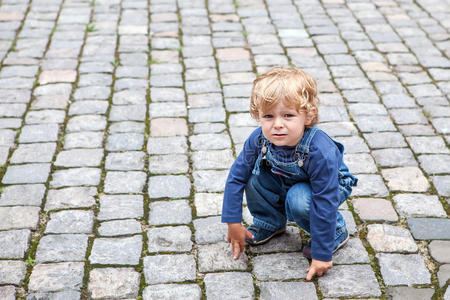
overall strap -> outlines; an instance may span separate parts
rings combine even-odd
[[[298,160],[298,164],[300,167],[303,166],[303,163],[307,157],[309,153],[309,149],[312,139],[317,131],[319,129],[315,126],[311,127],[313,128],[306,128],[302,137],[298,144],[296,149],[296,153]]]

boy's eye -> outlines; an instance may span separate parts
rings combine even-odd
[[[294,116],[293,114],[285,114],[285,117],[290,118]]]
[[[272,115],[271,114],[267,114],[262,117],[264,118],[272,118]]]

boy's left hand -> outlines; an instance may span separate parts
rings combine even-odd
[[[307,272],[306,281],[310,281],[316,273],[319,277],[321,276],[330,269],[333,267],[332,261],[325,262],[327,261],[323,261],[312,259],[311,265],[310,266],[307,270],[308,274]]]

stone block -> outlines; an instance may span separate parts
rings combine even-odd
[[[446,154],[450,153],[448,147],[447,148],[444,141],[441,137],[435,136],[431,137],[407,137],[407,140],[411,147],[414,152],[418,154],[430,153],[431,154]]]
[[[193,123],[212,122],[224,122],[226,117],[224,108],[220,107],[217,107],[213,108],[195,108],[189,109],[188,115],[189,119],[189,122]]]
[[[129,151],[127,152],[113,153],[109,153],[106,158],[105,167],[108,170],[120,170],[124,171],[135,170],[143,170],[144,168],[145,153],[138,151]]]
[[[23,259],[26,251],[27,251],[30,243],[31,235],[31,231],[27,229],[20,230],[0,231],[0,257],[5,258],[18,258]]]
[[[275,300],[279,299],[290,300],[313,300],[318,299],[316,293],[316,289],[313,283],[309,282],[263,282],[258,284],[260,291],[260,299],[265,300]]]
[[[25,262],[21,261],[7,260],[2,260],[0,263],[0,284],[11,284],[20,285],[25,278],[26,272],[26,267]]]
[[[344,161],[345,163],[348,167],[351,172],[355,174],[362,173],[375,173],[377,172],[377,168],[374,162],[372,157],[367,153],[357,153],[355,154],[348,154],[344,156]]]
[[[132,171],[121,172],[117,171],[109,171],[106,175],[104,189],[105,193],[116,194],[137,193],[141,193],[145,184],[146,178],[146,172]]]
[[[36,262],[52,262],[75,261],[84,261],[88,244],[88,236],[84,234],[59,234],[57,235],[46,235],[40,239],[36,252]]]
[[[162,197],[176,198],[189,197],[191,189],[191,184],[188,177],[181,175],[176,176],[172,175],[170,176],[153,176],[149,178],[148,189],[148,193],[149,197],[154,198],[164,198]]]
[[[66,210],[62,211],[56,212],[50,214],[50,219],[47,224],[46,228],[45,233],[92,233],[94,222],[94,215],[93,211],[77,210]]]
[[[413,166],[417,166],[417,163],[410,149],[404,148],[389,148],[387,149],[373,150],[372,154],[374,157],[377,164],[382,167],[398,167]]]
[[[186,137],[176,136],[178,137],[164,137],[150,138],[148,139],[147,150],[148,154],[183,154],[187,153],[187,144]]]
[[[156,285],[152,285],[145,288],[143,292],[143,300],[161,299],[168,298],[178,299],[195,300],[199,300],[202,298],[202,294],[201,290],[199,286],[195,284],[160,284]]]
[[[439,195],[444,196],[450,196],[450,186],[449,181],[450,183],[450,176],[446,175],[444,176],[432,176],[431,178]]]
[[[210,150],[229,149],[231,146],[231,141],[228,134],[223,133],[219,134],[203,134],[193,135],[189,137],[189,140],[191,145],[191,149],[196,151],[201,150]]]
[[[196,278],[196,263],[193,255],[185,254],[181,254],[177,255],[157,255],[144,257],[144,273],[146,284],[154,284],[172,282],[194,281]]]
[[[236,261],[233,257],[231,246],[228,242],[220,242],[215,244],[199,245],[198,248],[198,270],[201,272],[212,272],[223,271],[242,270],[246,270],[248,266],[248,258],[245,253],[241,253]]]
[[[450,155],[421,155],[418,158],[421,166],[427,174],[438,174],[447,173],[450,168]]]
[[[144,135],[137,133],[119,133],[115,134],[112,134],[108,136],[106,144],[106,150],[111,151],[122,151],[141,150],[143,146],[144,140]]]
[[[274,254],[259,255],[253,259],[253,271],[257,279],[262,281],[275,280],[298,279],[302,279],[306,278],[307,271],[309,264],[306,258],[299,253],[278,253]]]
[[[445,241],[433,240],[428,246],[431,257],[439,263],[441,264],[446,263],[450,263],[450,254],[449,256],[450,250],[450,241]]]
[[[406,147],[407,145],[403,137],[400,133],[396,132],[376,132],[378,133],[374,133],[364,134],[364,136],[369,145],[370,148],[372,149],[389,148],[393,148]]]
[[[194,182],[194,186],[197,192],[223,192],[224,190],[227,174],[228,176],[228,170],[221,171],[209,170],[205,170],[203,171],[194,171],[193,174]]]
[[[377,297],[381,296],[381,291],[374,273],[370,265],[339,265],[341,266],[336,266],[329,270],[325,276],[319,278],[319,286],[324,297]]]
[[[30,292],[51,292],[65,290],[73,290],[77,291],[81,290],[83,284],[84,268],[84,263],[80,262],[64,262],[62,263],[40,264],[35,265],[29,279],[28,288]]]
[[[386,292],[386,293],[389,297],[389,299],[395,300],[399,300],[404,299],[413,300],[432,299],[432,297],[434,293],[434,289],[426,288],[422,288],[420,289],[412,287],[389,287]]]
[[[4,187],[0,199],[0,206],[14,206],[18,205],[35,206],[40,206],[42,202],[46,189],[43,184],[30,184],[26,185],[12,185]]]
[[[351,238],[345,245],[345,246],[333,254],[333,265],[346,264],[365,263],[369,263],[370,261],[368,254],[361,241],[359,238]]]
[[[226,241],[227,234],[228,230],[227,224],[221,222],[221,216],[212,217],[197,219],[193,221],[194,226],[195,230],[195,238],[196,244],[206,244]]]
[[[437,275],[440,287],[446,286],[445,285],[450,279],[450,264],[443,264],[445,265],[441,265],[437,274]]]
[[[102,147],[104,132],[76,132],[74,133],[69,133],[64,136],[64,149],[81,148],[98,148]]]
[[[372,224],[367,227],[368,232],[367,235],[367,239],[370,244],[375,251],[380,252],[393,252],[410,253],[417,252],[418,248],[413,239],[410,232],[407,229],[396,226],[393,226],[385,224]]]
[[[106,120],[105,116],[97,115],[83,115],[79,116],[74,116],[70,118],[67,124],[66,131],[69,132],[96,131],[104,131],[106,127]]]
[[[376,198],[356,198],[352,200],[355,210],[358,214],[361,219],[365,221],[385,221],[394,222],[398,220],[398,217],[390,201],[382,199]]]
[[[178,155],[160,155],[150,156],[149,161],[149,172],[155,174],[172,174],[187,173],[189,168],[188,159],[186,155]]]
[[[200,151],[192,152],[191,159],[192,157],[193,165],[194,169],[198,170],[211,169],[229,169],[233,163],[234,159],[232,150],[209,150],[207,151]]]
[[[93,167],[100,166],[101,162],[103,158],[103,154],[104,150],[102,149],[74,149],[72,150],[68,150],[59,152],[55,162],[55,166],[70,167]]]
[[[273,238],[268,242],[262,245],[254,246],[250,246],[249,250],[253,253],[270,253],[282,251],[300,251],[302,247],[302,241],[298,227],[288,226],[286,228],[286,232]]]
[[[143,203],[143,197],[140,195],[101,195],[100,198],[100,210],[98,214],[97,219],[102,220],[119,219],[138,218],[142,218],[144,214]]]
[[[98,232],[100,236],[115,236],[128,235],[142,233],[142,228],[141,224],[137,221],[132,219],[125,220],[119,220],[104,222],[102,222],[98,228]]]
[[[138,295],[140,279],[140,274],[132,268],[93,268],[89,274],[88,291],[92,298],[96,299],[111,298],[134,298]]]
[[[408,218],[408,225],[415,239],[423,240],[438,239],[443,239],[447,240],[450,239],[450,232],[448,229],[450,225],[450,219],[442,218]]]
[[[1,299],[8,300],[15,300],[16,298],[16,290],[14,286],[1,286],[0,289],[0,295]]]
[[[207,216],[216,215],[220,215],[222,211],[223,194],[215,193],[196,193],[194,197],[194,203],[196,210],[196,215],[200,217]]]
[[[359,181],[357,186],[353,187],[352,196],[366,196],[385,197],[389,195],[388,189],[386,187],[380,175],[373,175],[359,174],[358,177]]]
[[[88,185],[97,186],[100,182],[101,170],[96,168],[71,168],[73,169],[58,170],[53,173],[53,178],[49,185],[52,187],[80,186]]]
[[[387,286],[400,285],[427,284],[431,283],[430,277],[431,277],[423,259],[419,254],[411,254],[407,255],[401,254],[388,254],[380,253],[376,255],[380,265],[380,269],[383,279]]]
[[[95,238],[91,253],[89,257],[89,261],[91,264],[114,265],[138,265],[142,249],[142,235],[136,235],[136,236],[120,238]]]
[[[400,168],[386,169],[382,170],[382,174],[384,178],[388,181],[388,185],[390,189],[395,191],[418,192],[426,192],[430,187],[430,185],[419,168],[415,167],[402,167]]]
[[[184,252],[191,251],[193,243],[191,240],[191,230],[186,226],[175,226],[171,227],[166,227],[150,228],[147,230],[148,244],[148,250],[150,253],[155,252]]]
[[[47,181],[50,171],[50,163],[44,163],[42,164],[32,164],[16,165],[12,165],[8,167],[4,176],[1,183],[8,184],[33,183],[44,183]]]
[[[221,299],[225,300],[242,299],[254,299],[254,289],[252,277],[250,273],[233,272],[231,273],[214,273],[206,274],[204,280],[206,291],[206,297],[209,299]],[[233,286],[233,289],[230,289],[230,286]]]
[[[413,194],[398,194],[393,197],[398,213],[403,217],[424,217],[428,216],[441,217],[445,217],[446,214],[437,196],[433,195]]]
[[[40,207],[28,206],[15,206],[13,207],[0,207],[0,230],[23,229],[37,229],[39,221],[39,217]]]
[[[20,144],[13,154],[11,158],[10,162],[14,164],[21,163],[32,163],[47,162],[51,162],[56,149],[56,143],[38,143],[34,144]]]
[[[97,194],[97,189],[94,187],[68,187],[70,188],[57,189],[51,189],[48,191],[46,203],[45,207],[45,211],[57,209],[76,208],[83,208],[93,206],[96,202],[94,196],[98,195]]]
[[[142,104],[137,104],[135,105],[113,105],[110,111],[109,120],[110,121],[145,121],[146,117],[146,114],[147,110],[146,105]]]
[[[179,118],[158,118],[150,121],[150,134],[152,137],[161,136],[188,136],[188,129],[187,124],[185,119]]]
[[[186,224],[190,223],[192,219],[192,215],[191,208],[187,200],[174,200],[172,201],[163,201],[151,202],[149,206],[150,207],[149,218],[149,224],[153,225],[172,224]]]

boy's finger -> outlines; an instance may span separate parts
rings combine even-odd
[[[239,244],[236,242],[235,242],[232,244],[233,252],[234,259],[237,259],[239,256],[240,251],[239,250]]]
[[[315,268],[309,268],[308,275],[307,273],[306,280],[309,281],[310,281],[314,275],[315,273]]]

